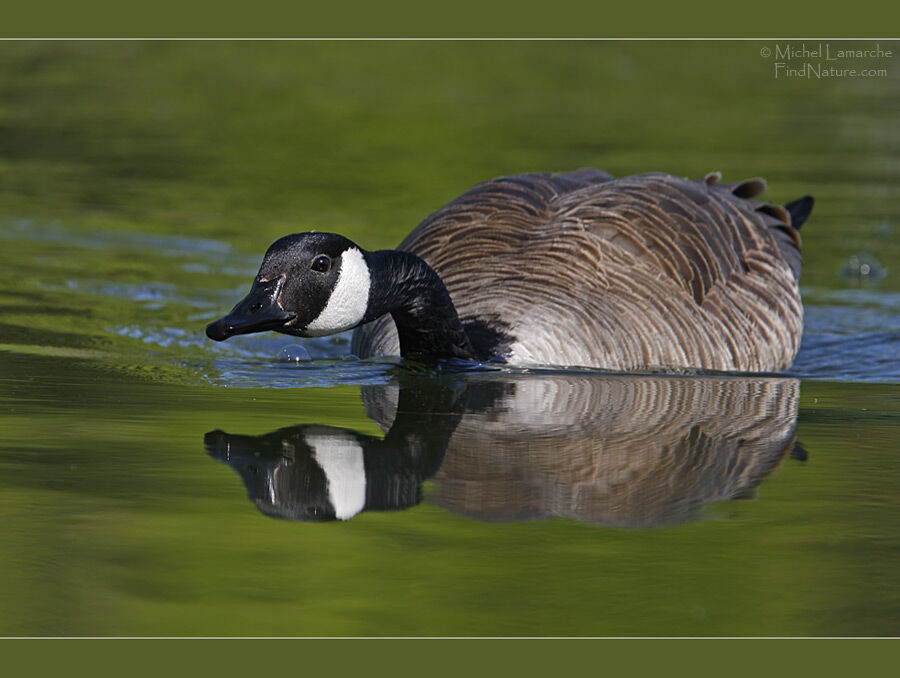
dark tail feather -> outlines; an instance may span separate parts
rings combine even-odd
[[[791,216],[791,225],[794,229],[798,229],[802,226],[809,216],[814,205],[814,198],[808,195],[786,204],[785,208]]]

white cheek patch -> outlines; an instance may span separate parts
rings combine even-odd
[[[366,478],[362,448],[354,438],[331,435],[306,435],[306,442],[313,451],[313,456],[326,475],[329,498],[337,518],[341,520],[348,520],[363,510],[366,496]]]
[[[341,267],[337,282],[322,312],[305,329],[306,336],[322,336],[342,332],[356,327],[364,317],[367,309],[371,282],[369,270],[361,251],[356,248],[350,248],[341,255]]]

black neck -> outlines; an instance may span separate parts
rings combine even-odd
[[[429,359],[447,359],[452,358],[473,359],[476,355],[463,328],[449,294],[437,273],[424,261],[411,253],[395,250],[382,250],[365,254],[372,278],[368,308],[364,323],[390,312],[395,323],[399,337],[401,356]]]

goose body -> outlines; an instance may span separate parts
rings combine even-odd
[[[720,185],[718,172],[696,182],[657,172],[616,179],[598,170],[586,169],[568,173],[536,173],[500,178],[479,184],[427,217],[396,249],[368,253],[340,235],[312,233],[287,236],[270,246],[250,295],[227,316],[207,328],[209,337],[222,340],[233,334],[270,329],[309,337],[355,328],[352,351],[361,357],[402,354],[433,358],[499,359],[513,365],[585,366],[614,370],[689,368],[729,371],[777,371],[791,366],[800,344],[803,312],[797,285],[801,266],[799,228],[810,212],[813,199],[806,197],[784,207],[752,199],[766,188],[762,179]]]

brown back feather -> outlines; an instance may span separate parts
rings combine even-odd
[[[766,188],[761,178],[719,186],[717,172],[695,182],[663,173],[651,173],[616,179],[598,170],[584,169],[564,174],[536,173],[500,178],[477,185],[426,218],[398,247],[423,257],[441,276],[462,318],[500,317],[515,327],[559,337],[559,360],[549,359],[550,346],[531,353],[542,361],[623,369],[656,366],[751,370],[781,370],[791,363],[798,347],[803,314],[795,284],[800,271],[799,237],[783,207],[750,199]],[[360,333],[357,349],[390,352],[390,319]]]

